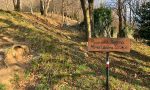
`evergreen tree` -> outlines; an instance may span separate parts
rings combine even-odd
[[[145,39],[149,39],[150,41],[150,2],[145,2],[147,3],[143,3],[139,9],[137,10],[137,14],[136,19],[138,27],[140,37]]]
[[[111,13],[111,9],[103,7],[101,7],[99,8],[94,10],[94,32],[93,32],[96,36],[97,37],[107,37],[107,36],[110,32],[111,31],[110,27],[112,20]]]

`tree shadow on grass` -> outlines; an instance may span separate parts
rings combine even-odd
[[[134,58],[133,60],[128,59],[128,57],[136,58],[136,56],[133,56],[136,51],[131,51],[131,53],[129,54],[126,53],[124,56],[124,53],[117,53],[117,55],[111,55],[111,66],[113,69],[110,70],[110,75],[115,78],[133,85],[143,86],[149,88],[149,84],[148,80],[150,79],[149,77],[149,73],[143,70],[143,69],[139,67],[142,66],[149,68],[149,66],[144,64],[140,62],[135,61]],[[75,47],[73,44],[59,43],[68,47],[70,47],[69,50],[67,50],[63,51],[64,54],[72,57],[72,60],[75,65],[85,65],[91,69],[95,74],[90,76],[96,77],[94,76],[105,76],[105,62],[104,57],[98,57],[96,56],[94,57],[95,54],[93,53],[89,53],[88,52],[89,56],[88,58],[85,57],[84,52],[79,50],[79,47]],[[87,74],[82,75],[82,72],[81,75],[76,75],[76,77],[74,77],[76,83],[76,78],[78,78],[82,76],[88,76],[88,74],[86,75]],[[122,70],[119,72],[116,72],[116,70],[112,70],[115,68],[116,69]],[[75,69],[71,71],[74,72],[76,72],[76,67]],[[125,75],[124,73],[120,72],[122,71],[126,73]],[[77,87],[75,83],[74,86],[75,87]],[[122,57],[118,55],[123,55]],[[137,54],[140,55],[140,53]],[[104,55],[105,54],[101,55],[104,56]],[[60,77],[63,78],[63,76]],[[142,54],[141,56],[143,56]],[[147,56],[146,58],[148,58]],[[69,75],[68,77],[70,77]],[[81,85],[80,87],[82,87]]]
[[[2,32],[3,34],[8,36],[12,38],[18,42],[22,43],[26,43],[29,44],[30,48],[31,48],[36,51],[41,51],[42,49],[46,50],[48,46],[51,47],[51,43],[50,43],[52,39],[55,39],[51,36],[53,35],[49,35],[46,33],[42,32],[42,29],[41,31],[39,30],[35,30],[32,28],[27,27],[19,25],[17,25],[11,21],[7,19],[4,19],[0,18],[0,21],[5,23],[9,25],[10,26],[5,27],[1,27],[3,28],[3,32]],[[5,28],[9,28],[14,30],[9,31]]]
[[[117,68],[124,71],[122,72],[125,72],[125,74],[121,73],[121,71],[119,72],[115,72],[115,70],[112,70],[111,73],[112,76],[123,81],[130,83],[134,85],[144,86],[148,88],[150,88],[150,81],[149,83],[150,79],[150,73],[145,71],[146,70],[143,70],[144,67],[149,68],[150,68],[150,66],[148,65],[143,64],[142,62],[138,62],[137,59],[140,60],[144,60],[142,61],[148,63],[150,59],[150,57],[142,54],[136,51],[132,50],[131,50],[130,54],[116,53],[119,54],[117,55],[111,55],[116,58],[112,58],[111,63],[112,67],[117,69]],[[129,56],[129,54],[132,59],[128,59]],[[121,57],[119,56],[118,55],[123,55]]]
[[[149,83],[150,79],[150,73],[145,71],[141,68],[140,69],[140,65],[141,67],[145,67],[149,68],[149,65],[146,65],[140,62],[134,61],[134,59],[134,58],[139,59],[143,59],[142,57],[144,57],[144,59],[147,59],[148,59],[148,60],[144,60],[142,61],[145,62],[149,62],[149,58],[149,57],[139,53],[140,52],[134,51],[132,50],[130,54],[128,54],[126,54],[128,56],[121,57],[117,56],[119,55],[121,55],[119,54],[124,55],[123,53],[117,53],[118,55],[112,55],[111,56],[111,66],[113,69],[110,70],[110,75],[115,78],[125,82],[129,83],[133,85],[143,86],[149,88],[150,88],[150,81]],[[94,71],[96,75],[101,76],[101,75],[105,75],[105,71],[104,62],[106,61],[99,58],[96,59],[103,63],[103,65],[101,64],[93,63],[89,62],[95,58],[90,58],[92,59],[84,59],[84,61],[83,62],[76,60],[73,62],[76,64],[85,64],[93,70],[91,71]],[[129,57],[129,55],[133,58],[133,60],[130,60],[126,57]],[[112,70],[114,69],[118,69],[121,71],[117,72],[116,70]],[[126,73],[125,74],[123,73],[122,72],[122,71]],[[122,62],[121,59],[124,59]],[[136,54],[136,56],[133,55]],[[139,56],[141,57],[137,57],[138,56]],[[79,51],[78,53],[80,53]],[[99,72],[100,70],[100,74]],[[113,58],[114,57],[116,58]]]
[[[127,55],[131,56],[131,57],[136,59],[141,60],[144,62],[150,62],[150,56],[147,56],[141,53],[134,50],[132,50],[131,49],[130,54],[118,53],[117,54],[129,57]]]
[[[126,61],[128,63],[132,64],[130,65],[135,65],[145,67],[150,68],[150,65],[149,64],[145,64],[145,62],[143,60],[144,63],[140,62],[138,62],[142,60],[136,61],[138,60],[134,58],[130,59],[125,56],[124,57],[122,56],[113,55],[111,56],[119,59],[119,61],[123,61],[121,62]]]
[[[6,34],[14,39],[19,42],[26,42],[32,44],[30,48],[34,49],[36,51],[40,51],[37,49],[41,49],[45,51],[45,52],[52,53],[52,51],[54,52],[53,53],[59,52],[63,51],[54,50],[56,48],[54,47],[59,48],[60,42],[56,42],[56,39],[51,41],[50,39],[50,41],[40,36],[48,37],[52,39],[54,39],[50,37],[50,36],[45,33],[43,35],[43,33],[39,31],[35,32],[34,33],[32,28],[25,27],[20,25],[17,25],[11,21],[6,19],[1,19],[0,17],[0,21],[5,23],[9,25],[8,27],[2,27],[4,30],[4,32],[2,33]],[[76,50],[75,49],[71,50],[73,51],[69,50],[71,52],[68,52],[71,57],[72,55],[72,59],[73,57],[74,59],[75,57],[74,63],[80,65],[84,63],[84,61],[79,58],[81,57],[79,56],[84,57],[84,54],[80,52],[76,52]],[[70,77],[74,78],[79,77],[86,75],[91,75],[91,73],[72,73],[74,72],[70,73],[73,75],[69,76]],[[53,84],[53,85],[58,83],[58,80],[59,82],[61,78],[65,77],[67,76],[60,75],[56,75],[52,78],[56,79],[52,82]],[[10,28],[14,30],[13,31],[8,33],[6,28]],[[71,48],[72,45],[75,45],[73,44],[64,45],[66,44],[63,45]],[[89,67],[96,68],[96,67],[92,65],[88,65],[91,66]],[[26,36],[32,36],[31,40],[29,37],[28,37]],[[76,86],[76,83],[75,85],[74,83],[75,87],[79,87],[80,86]],[[51,44],[52,44],[54,43],[56,44],[51,46]],[[84,88],[83,86],[83,88],[81,87],[83,90]],[[81,54],[80,56],[77,55]],[[77,61],[76,62],[75,60],[79,60]],[[34,48],[37,47],[36,49]],[[50,49],[54,49],[52,50]],[[85,58],[81,58],[83,59]],[[43,71],[45,71],[44,69]],[[69,81],[68,79],[67,81]],[[39,35],[36,35],[37,34]],[[48,47],[50,48],[47,48]],[[74,54],[71,54],[72,53]],[[73,71],[73,68],[72,69]]]

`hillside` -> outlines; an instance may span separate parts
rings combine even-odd
[[[18,71],[11,70],[11,67],[5,68],[1,65],[0,72],[0,90],[12,90],[12,87],[18,90],[78,90],[105,90],[105,53],[94,52],[87,52],[87,45],[84,39],[84,33],[79,31],[79,30],[72,26],[76,22],[70,20],[70,26],[60,27],[61,21],[58,17],[54,18],[48,17],[43,17],[37,14],[32,15],[28,13],[21,13],[0,11],[0,50],[1,50],[15,44],[20,43],[26,44],[30,49],[30,57],[33,57],[28,61],[26,61]],[[132,49],[130,53],[110,53],[110,61],[111,59],[110,68],[111,66],[110,75],[110,86],[112,90],[150,90],[150,47],[142,43],[138,43],[133,41],[131,47]],[[12,43],[8,45],[8,43],[4,44],[3,41],[3,37],[7,38],[7,42]]]

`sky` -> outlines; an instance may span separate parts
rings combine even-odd
[[[115,2],[115,0],[95,0],[95,4],[94,2],[95,7],[99,7],[100,5],[100,3],[105,3],[113,5],[113,2]]]

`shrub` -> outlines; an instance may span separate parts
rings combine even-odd
[[[105,36],[105,34],[103,33],[107,32],[110,27],[112,20],[111,13],[111,9],[103,7],[101,7],[99,8],[94,10],[94,34],[97,36]]]

